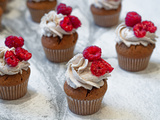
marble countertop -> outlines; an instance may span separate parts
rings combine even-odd
[[[146,70],[139,72],[127,72],[119,68],[115,48],[115,26],[111,28],[102,28],[95,25],[93,21],[89,7],[91,3],[91,0],[61,0],[64,2],[73,7],[73,14],[78,16],[82,22],[82,27],[78,30],[79,38],[75,51],[75,54],[81,52],[86,46],[95,45],[102,47],[102,55],[115,69],[108,81],[108,90],[104,97],[101,109],[95,114],[88,116],[79,116],[72,113],[68,109],[63,88],[65,78],[64,74],[66,69],[65,63],[58,64],[52,63],[46,59],[44,52],[41,45],[41,36],[38,24],[32,22],[29,11],[26,7],[25,0],[9,0],[7,13],[4,14],[2,22],[3,26],[0,32],[0,46],[2,46],[4,41],[4,37],[11,35],[15,35],[22,36],[25,40],[25,47],[34,55],[30,61],[31,65],[31,74],[27,94],[23,98],[12,101],[8,101],[0,100],[0,120],[51,120],[55,119],[60,120],[68,120],[75,119],[73,120],[88,119],[96,120],[103,119],[114,119],[121,120],[125,119],[136,120],[160,120],[160,53],[159,55],[160,47],[160,39],[157,40],[156,47],[153,53],[149,64]],[[143,20],[152,20],[158,27],[157,35],[160,36],[160,22],[159,18],[160,12],[160,1],[158,0],[150,1],[152,0],[123,0],[123,7],[121,13],[120,22],[123,21],[125,16],[128,11],[137,11],[141,15]]]

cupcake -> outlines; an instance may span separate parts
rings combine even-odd
[[[21,47],[24,45],[24,41],[22,37],[10,36],[6,38],[5,45],[8,47],[0,47],[0,99],[10,100],[14,100],[22,97],[26,94],[27,90],[28,82],[30,74],[30,70],[28,61],[31,57],[32,55],[28,51]]]
[[[128,12],[126,17],[125,19],[125,23],[121,23],[117,28],[116,30],[117,38],[116,50],[117,52],[119,65],[121,68],[125,70],[134,72],[143,70],[147,67],[152,53],[155,47],[155,44],[157,36],[156,37],[155,33],[157,29],[153,22],[149,21],[143,21],[142,22],[141,17],[138,13],[134,12]]]
[[[39,23],[42,17],[42,15],[43,17],[45,13],[47,13],[52,10],[55,10],[56,4],[57,6],[57,1],[55,0],[27,0],[27,6],[29,10],[33,21]]]
[[[72,11],[72,8],[68,6],[68,7],[64,4],[61,3],[57,8],[57,12],[53,11],[51,11],[47,14],[45,14],[41,20],[40,26],[42,29],[42,38],[41,40],[44,51],[48,60],[55,62],[65,62],[69,60],[73,57],[73,53],[78,37],[78,33],[77,35],[76,29],[81,26],[81,22],[80,21],[77,17],[70,15]]]
[[[1,24],[3,12],[2,8],[0,6],[0,27],[1,29]]]
[[[6,12],[6,8],[8,0],[0,0],[0,6],[4,12],[5,10]]]
[[[76,55],[68,62],[67,67],[66,76],[66,80],[64,84],[64,90],[66,94],[69,109],[72,112],[79,115],[88,115],[92,114],[96,112],[100,109],[102,100],[107,90],[107,81],[106,81],[113,69],[110,64],[101,58],[101,48],[100,48],[96,46],[91,46],[86,48],[83,52],[83,54],[78,54]]]
[[[96,24],[103,27],[110,27],[115,25],[118,24],[121,8],[121,0],[94,0],[96,1],[92,4],[90,8],[94,19],[95,24]]]

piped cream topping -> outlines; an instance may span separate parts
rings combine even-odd
[[[143,46],[147,46],[149,43],[154,44],[155,44],[156,40],[156,38],[159,38],[154,34],[156,33],[153,33],[147,32],[145,36],[142,38],[137,38],[134,34],[133,28],[132,27],[128,27],[124,24],[126,23],[121,23],[116,29],[117,39],[115,40],[119,43],[123,42],[126,46],[130,47],[132,45],[138,45],[142,44]]]
[[[54,37],[59,36],[62,40],[63,36],[63,35],[67,35],[71,34],[75,32],[75,30],[74,28],[71,32],[67,32],[62,29],[60,25],[60,21],[64,19],[65,16],[61,14],[58,14],[54,11],[50,11],[49,13],[44,15],[41,20],[40,26],[42,30],[42,35],[49,37],[53,36]]]
[[[102,8],[107,9],[105,10],[117,9],[119,6],[121,2],[121,0],[95,0],[94,4],[95,6],[96,7],[101,9]]]
[[[6,51],[9,50],[15,51],[15,48],[12,48],[10,49],[6,47],[0,47],[0,74],[1,76],[6,75],[12,75],[20,73],[22,74],[22,70],[23,70],[27,71],[30,64],[26,61],[20,61],[16,67],[11,67],[6,64],[4,54],[5,56]]]
[[[89,62],[88,59],[85,59],[82,54],[78,54],[72,58],[68,63],[67,66],[66,77],[68,85],[75,89],[79,87],[84,87],[86,89],[90,90],[94,87],[99,88],[104,85],[104,81],[102,80],[107,80],[107,77],[111,76],[109,75],[111,74],[107,73],[102,76],[98,77],[92,74],[90,69],[91,65],[92,62]]]

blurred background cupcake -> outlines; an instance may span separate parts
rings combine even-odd
[[[91,46],[86,48],[83,52],[83,54],[78,54],[76,55],[68,62],[67,67],[66,76],[66,80],[64,84],[64,90],[66,94],[68,103],[68,106],[71,112],[72,112],[79,115],[88,115],[92,114],[96,112],[100,109],[103,97],[108,89],[107,85],[107,81],[106,81],[113,69],[110,64],[101,58],[101,48],[100,48],[96,46]]]
[[[1,25],[3,12],[2,8],[0,6],[0,27],[1,29]]]
[[[70,15],[72,11],[72,9],[71,7],[61,3],[57,8],[57,12],[55,11],[51,11],[47,14],[45,14],[41,20],[40,26],[42,29],[42,37],[41,42],[42,40],[42,45],[44,49],[46,56],[50,61],[57,62],[65,62],[69,60],[73,57],[73,53],[78,37],[78,33],[77,35],[76,29],[81,26],[81,22],[80,21],[77,17]]]
[[[57,4],[57,0],[27,0],[27,6],[30,12],[32,19],[34,22],[38,22],[39,23],[42,17],[42,15],[43,17],[45,13],[47,13],[52,10],[55,10],[55,8]]]
[[[121,0],[94,0],[94,1],[90,8],[94,19],[95,24],[96,24],[103,27],[110,27],[115,25],[118,24],[121,8]]]
[[[156,38],[157,38],[156,34],[155,33],[157,29],[157,27],[150,21],[143,21],[142,22],[141,17],[138,13],[134,12],[128,12],[125,19],[125,23],[122,23],[117,27],[116,31],[117,37],[116,52],[117,51],[119,66],[123,69],[129,71],[138,71],[143,70],[147,67],[152,53],[155,47]]]
[[[10,36],[6,38],[5,45],[8,47],[0,47],[0,99],[11,100],[17,99],[22,97],[26,94],[27,90],[28,82],[30,74],[30,70],[29,65],[30,65],[28,61],[31,57],[33,55],[23,48],[21,47],[24,45],[24,41],[22,37]]]
[[[5,12],[7,7],[7,4],[8,0],[0,0],[0,7],[2,8],[3,12]]]

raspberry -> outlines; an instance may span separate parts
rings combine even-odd
[[[81,26],[81,22],[80,21],[77,17],[73,16],[69,16],[71,22],[73,26],[73,28],[77,29],[77,28]]]
[[[145,36],[146,34],[145,26],[141,23],[137,23],[139,24],[136,24],[133,28],[134,33],[136,37],[141,38]]]
[[[30,59],[32,56],[33,55],[26,50],[20,47],[18,47],[18,49],[17,47],[15,51],[17,58],[18,56],[18,59],[22,61],[22,60],[26,61]]]
[[[107,72],[111,73],[112,72],[114,68],[107,62],[101,58],[100,60],[101,60],[107,69],[106,73]]]
[[[149,31],[151,33],[155,33],[155,32],[157,29],[157,27],[153,25],[155,24],[150,21],[143,21],[142,23],[144,26],[146,31]]]
[[[24,44],[24,39],[22,37],[12,36],[8,36],[5,41],[5,45],[10,48],[13,47],[17,48],[18,47],[22,47]]]
[[[19,59],[17,58],[16,57],[13,51],[6,51],[5,56],[5,60],[8,65],[12,67],[16,67],[18,65]]]
[[[72,23],[71,22],[69,18],[70,17],[65,16],[67,17],[63,17],[65,18],[61,21],[60,20],[60,25],[62,29],[63,29],[67,32],[71,32],[73,29]]]
[[[106,73],[107,69],[105,65],[101,60],[96,60],[98,61],[93,61],[91,65],[91,70],[92,74],[98,77],[104,75]]]
[[[138,23],[141,23],[141,17],[138,13],[134,12],[128,12],[125,19],[125,23],[128,27],[132,27]]]
[[[57,14],[61,14],[60,13],[64,15],[68,15],[67,16],[71,14],[72,10],[72,9],[69,5],[68,8],[65,4],[61,3],[57,6]]]
[[[84,58],[89,60],[90,61],[97,60],[101,58],[101,48],[100,48],[96,46],[89,46],[91,47],[87,47],[85,50],[84,48],[83,55]]]

